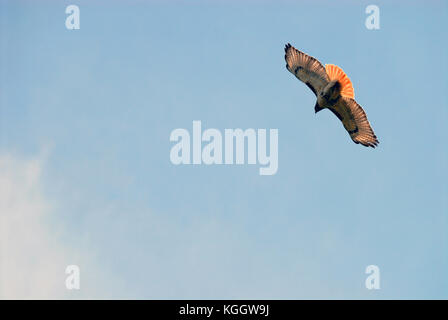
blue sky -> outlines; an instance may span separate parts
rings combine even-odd
[[[129,298],[195,298],[262,299],[354,298],[365,299],[448,298],[448,233],[447,168],[448,73],[446,37],[448,6],[444,1],[420,2],[352,1],[252,2],[175,1],[169,4],[149,1],[89,1],[0,1],[0,151],[5,194],[2,200],[3,232],[0,277],[0,297]],[[169,159],[171,131],[177,128],[192,130],[192,120],[201,120],[203,128],[275,128],[279,130],[279,169],[274,176],[259,176],[258,165],[173,166]],[[353,144],[337,118],[327,110],[314,115],[315,95],[285,69],[283,46],[288,42],[325,63],[337,64],[351,77],[358,103],[364,107],[381,144],[374,150]],[[82,290],[67,292],[64,288],[64,267],[69,264],[80,265]],[[364,269],[373,263],[381,269],[381,290],[366,290]],[[65,29],[65,7],[71,4],[80,6],[80,30]],[[369,3],[380,6],[380,30],[367,30],[364,24]],[[49,285],[45,290],[29,293],[19,278],[35,287]],[[24,238],[46,240],[21,243]],[[28,230],[42,230],[34,235]]]

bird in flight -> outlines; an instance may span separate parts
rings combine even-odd
[[[316,59],[296,49],[288,43],[285,47],[285,52],[286,68],[313,91],[317,98],[315,106],[315,113],[316,113],[326,108],[333,112],[340,120],[354,142],[369,147],[375,148],[379,142],[370,125],[365,112],[359,104],[354,100],[354,90],[351,81],[341,68],[332,64],[326,64],[325,67]]]

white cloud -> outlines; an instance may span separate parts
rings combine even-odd
[[[87,252],[62,241],[65,227],[53,219],[55,213],[50,201],[45,197],[41,181],[41,173],[44,167],[47,152],[43,152],[36,157],[29,159],[9,154],[0,154],[0,299],[51,299],[105,297],[109,296],[106,291],[108,275],[102,272],[94,258]],[[81,291],[68,291],[65,286],[65,267],[71,264],[79,264],[81,269]],[[83,283],[83,278],[94,279],[94,285],[90,286]],[[91,274],[84,277],[83,270],[88,270],[84,273]]]

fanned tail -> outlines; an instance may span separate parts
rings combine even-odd
[[[326,64],[325,68],[326,70],[327,75],[329,76],[330,80],[337,80],[341,85],[341,94],[342,96],[354,99],[354,89],[352,83],[350,79],[341,68],[335,65],[331,64]]]

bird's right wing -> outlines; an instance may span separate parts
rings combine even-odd
[[[292,46],[288,43],[285,47],[285,52],[286,68],[300,80],[306,84],[314,93],[316,96],[330,81],[325,69],[323,65],[316,59],[298,50]]]
[[[357,144],[361,144],[367,147],[375,148],[379,142],[368,120],[365,112],[363,109],[354,99],[346,97],[340,97],[337,103],[333,106],[329,108],[340,120],[352,139]]]

